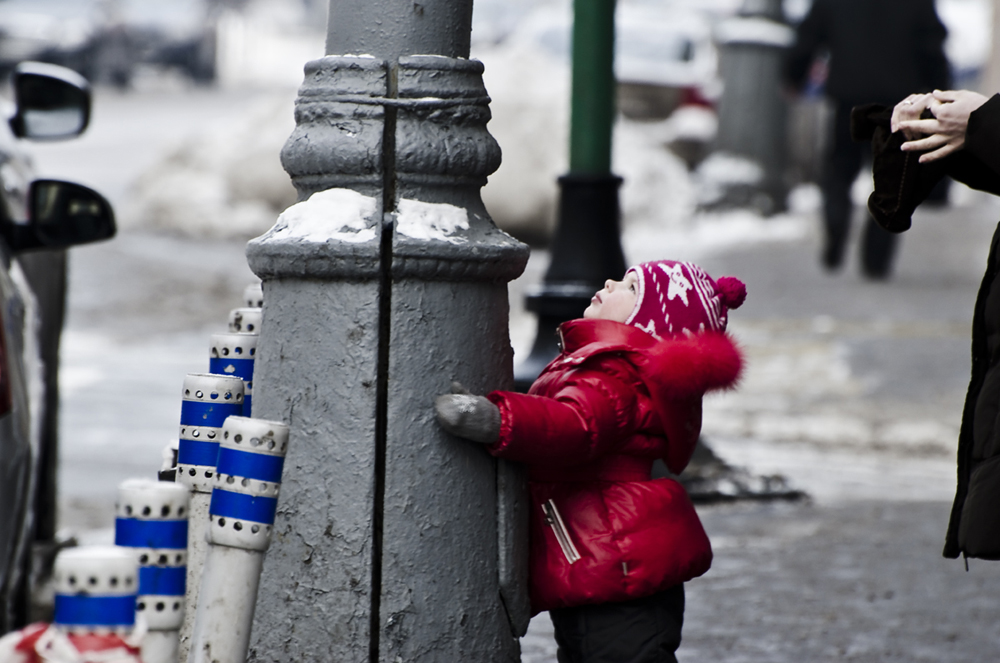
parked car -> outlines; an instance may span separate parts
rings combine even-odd
[[[713,42],[711,20],[705,13],[624,4],[616,11],[616,42],[615,73],[618,84],[618,106],[623,115],[635,119],[663,119],[670,116],[678,107],[689,105],[712,107],[722,88],[717,76],[717,53]]]
[[[50,64],[28,62],[18,65],[12,74],[13,108],[7,127],[0,127],[0,634],[24,625],[29,620],[32,571],[39,568],[33,554],[53,547],[55,515],[55,472],[57,452],[58,346],[65,300],[66,248],[113,237],[115,228],[112,206],[99,194],[78,184],[53,180],[33,180],[30,164],[22,147],[22,140],[60,140],[80,135],[89,123],[91,99],[88,81],[73,71]]]
[[[712,36],[713,15],[707,11],[669,3],[618,3],[615,13],[615,42],[614,71],[617,84],[617,104],[622,114],[632,119],[655,120],[667,118],[679,107],[692,104],[710,108],[722,91],[717,72],[717,53]],[[517,28],[507,38],[507,43],[537,50],[557,61],[569,65],[571,56],[572,13],[561,5],[543,5],[524,16]]]

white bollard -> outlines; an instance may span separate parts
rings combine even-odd
[[[245,384],[241,378],[209,374],[190,374],[185,377],[182,400],[176,481],[187,486],[191,492],[190,497],[186,589],[183,620],[180,632],[180,661],[186,660],[192,632],[201,576],[208,545],[206,540],[209,506],[223,424],[228,416],[242,414]]]
[[[262,283],[257,283],[255,284],[251,284],[245,287],[243,297],[245,306],[251,308],[262,308],[263,304],[263,300]]]
[[[142,628],[136,628],[137,565],[132,551],[108,546],[67,549],[59,553],[54,564],[55,610],[53,625],[38,623],[0,638],[0,661],[7,663],[141,663],[138,640],[142,635]]]
[[[145,617],[148,630],[142,642],[142,658],[144,663],[178,663],[179,631],[183,621],[185,592],[189,505],[189,491],[184,485],[148,479],[128,479],[119,486],[119,500],[116,506],[116,545],[133,549],[139,566],[139,580],[137,612]]]
[[[262,317],[262,308],[253,308],[245,307],[243,308],[235,308],[230,311],[228,323],[228,331],[232,333],[244,333],[259,334]]]
[[[209,549],[203,576],[188,663],[244,663],[249,646],[250,634],[264,554],[270,543],[288,438],[288,426],[278,422],[234,416],[225,421],[218,468],[210,509]]]
[[[251,416],[253,385],[253,377],[254,363],[258,338],[258,334],[240,333],[226,333],[211,335],[211,348],[209,372],[213,374],[240,377],[244,382],[244,395],[243,410],[239,414],[247,417]]]

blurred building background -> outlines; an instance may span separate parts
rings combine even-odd
[[[23,59],[42,59],[76,68],[110,94],[167,87],[179,94],[196,86],[274,91],[233,115],[226,129],[207,136],[192,127],[191,138],[135,178],[121,212],[123,223],[194,235],[251,237],[264,231],[295,197],[276,155],[293,127],[292,104],[304,62],[323,55],[327,0],[0,0],[0,71]],[[744,8],[745,0],[619,0],[616,21],[619,119],[615,132],[614,171],[625,178],[622,196],[623,224],[677,229],[691,224],[714,174],[696,169],[709,153],[718,128],[715,109],[723,91],[716,38],[719,24]],[[544,246],[555,222],[556,177],[566,170],[571,3],[566,0],[478,0],[474,12],[473,55],[486,63],[486,83],[493,100],[491,130],[503,149],[504,163],[483,192],[487,205],[499,226],[533,245]],[[787,185],[798,204],[816,204],[817,194],[808,186],[815,181],[829,113],[822,98],[823,67],[817,66],[809,95],[789,101]],[[991,0],[938,0],[938,11],[950,30],[948,53],[959,86],[975,85],[990,53]],[[809,0],[784,0],[784,14],[792,25],[808,10]],[[731,164],[727,177],[740,177]]]

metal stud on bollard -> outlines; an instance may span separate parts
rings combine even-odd
[[[246,307],[253,308],[262,308],[263,304],[263,298],[262,283],[257,283],[246,286],[243,297]]]
[[[236,333],[244,333],[259,334],[262,320],[262,308],[253,308],[245,307],[231,310],[229,315],[228,328],[229,332]]]
[[[144,663],[178,663],[179,631],[183,623],[188,541],[189,491],[184,485],[146,479],[128,479],[119,486],[119,499],[116,509],[115,545],[133,549],[139,566],[139,578],[137,612],[145,617],[148,631],[142,642],[142,658]]]
[[[217,464],[219,444],[222,434],[222,426],[228,416],[242,414],[244,395],[244,383],[240,377],[209,374],[188,374],[184,380],[180,427],[177,475],[176,481],[190,487],[190,498],[187,570],[184,616],[180,633],[180,660],[186,660],[192,631],[201,575],[207,550],[206,533],[211,492]]]
[[[244,381],[244,398],[242,411],[237,414],[250,417],[252,407],[253,377],[254,363],[258,338],[258,334],[240,333],[227,333],[225,334],[213,334],[211,338],[210,373],[220,375],[239,377]]]
[[[288,426],[279,422],[235,416],[225,421],[210,510],[209,549],[203,575],[189,658],[189,663],[243,663],[246,659],[264,553],[270,544],[288,439]]]

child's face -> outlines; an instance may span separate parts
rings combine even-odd
[[[589,319],[604,319],[625,323],[635,307],[637,296],[637,277],[635,272],[629,271],[621,281],[607,280],[604,288],[598,291],[592,299],[590,304],[582,316]]]

